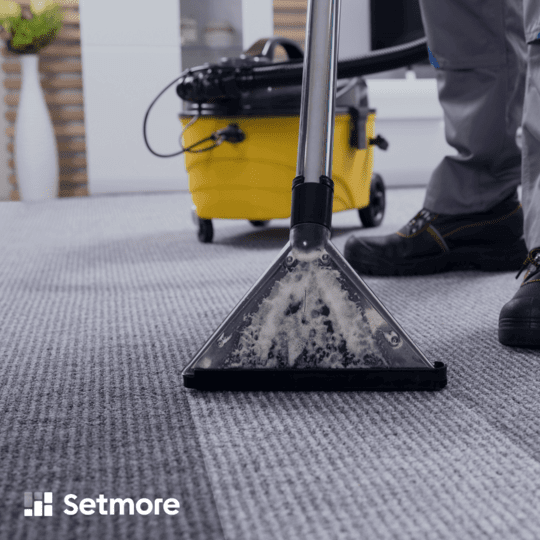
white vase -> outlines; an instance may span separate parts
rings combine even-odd
[[[58,195],[59,174],[57,144],[53,126],[41,86],[38,65],[39,58],[37,54],[21,54],[21,89],[15,127],[15,164],[20,197],[21,201],[37,201],[54,198]]]

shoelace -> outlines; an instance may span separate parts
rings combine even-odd
[[[417,215],[408,222],[406,226],[407,228],[407,235],[411,235],[414,234],[424,226],[428,222],[432,220],[435,215],[435,213],[430,212],[426,209],[422,209]]]
[[[517,280],[524,270],[531,264],[535,266],[536,268],[540,268],[540,248],[534,248],[528,255],[523,264],[521,268],[516,275]]]

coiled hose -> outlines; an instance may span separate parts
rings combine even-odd
[[[258,65],[213,64],[192,68],[182,72],[177,89],[177,94],[183,100],[198,103],[207,103],[215,100],[238,99],[244,93],[271,86],[275,87],[300,85],[302,81],[303,62],[298,59],[284,62]],[[429,58],[427,43],[427,39],[424,37],[405,44],[374,51],[360,57],[339,62],[337,77],[343,79],[368,75],[411,65]]]

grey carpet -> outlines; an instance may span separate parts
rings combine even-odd
[[[189,194],[158,194],[62,200],[36,204],[0,203],[0,539],[159,539],[164,538],[248,540],[301,539],[536,539],[540,537],[540,444],[539,405],[540,353],[501,347],[496,338],[498,311],[519,286],[512,274],[465,272],[414,278],[370,278],[365,280],[428,357],[449,364],[449,388],[437,393],[203,393],[182,388],[180,371],[249,287],[269,265],[287,239],[286,221],[274,221],[267,230],[257,231],[244,221],[215,221],[215,243],[206,246],[198,243],[189,213]],[[65,516],[60,499],[69,492],[84,497],[174,497],[182,501],[178,516]],[[389,191],[387,217],[376,233],[394,232],[422,206],[422,189]],[[52,518],[23,518],[24,491],[54,491],[56,512]],[[334,215],[334,243],[341,249],[349,233],[373,234],[359,229],[358,215],[351,211]]]

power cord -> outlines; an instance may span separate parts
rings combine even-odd
[[[149,145],[146,133],[146,126],[150,111],[156,102],[163,94],[167,90],[183,76],[180,76],[163,89],[153,101],[146,112],[143,124],[143,135],[146,146],[151,153],[158,157],[165,158],[174,157],[186,153],[202,153],[213,149],[219,146],[226,141],[234,144],[242,142],[246,137],[245,133],[241,130],[237,124],[230,124],[226,127],[212,133],[209,137],[202,139],[186,148],[182,144],[182,139],[187,129],[191,127],[200,117],[200,113],[193,117],[190,121],[183,129],[180,135],[180,143],[181,151],[170,154],[161,154],[154,151]],[[212,141],[213,145],[201,149],[195,150],[196,147],[208,141]]]
[[[195,143],[186,148],[183,147],[181,142],[183,135],[187,128],[193,125],[196,120],[200,118],[200,114],[191,120],[185,127],[180,136],[180,144],[183,148],[182,152],[195,153],[200,153],[212,150],[226,141],[234,144],[242,142],[245,138],[245,133],[241,130],[237,124],[230,124],[225,128],[213,132],[210,136]],[[197,150],[192,149],[208,141],[213,141],[212,146]]]

